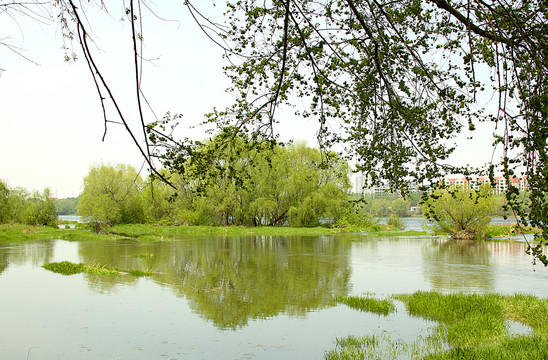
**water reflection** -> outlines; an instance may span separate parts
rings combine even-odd
[[[161,283],[172,288],[175,293],[190,300],[190,305],[200,316],[211,321],[220,329],[244,327],[250,319],[263,319],[282,313],[301,316],[313,309],[318,309],[332,304],[334,296],[343,295],[348,292],[350,273],[348,244],[333,237],[289,237],[251,236],[247,237],[226,237],[191,239],[174,242],[162,242],[144,245],[128,242],[117,243],[116,246],[95,242],[80,243],[79,252],[83,262],[113,265],[123,269],[140,269],[159,272],[154,278]],[[121,280],[117,278],[88,275],[87,280],[93,288],[103,291],[112,291]],[[133,278],[125,277],[124,282],[138,281]]]
[[[442,291],[488,292],[494,290],[495,273],[495,269],[490,263],[492,254],[490,245],[481,241],[469,241],[445,239],[435,239],[424,246],[422,251],[424,260],[423,264],[424,274],[431,284],[433,290]]]
[[[88,242],[44,241],[0,245],[0,277],[9,278],[9,267],[30,264],[36,268],[47,262],[64,260],[156,272],[151,281],[130,276],[102,276],[83,274],[69,281],[83,281],[93,293],[115,294],[123,287],[135,287],[156,282],[178,297],[183,297],[194,312],[218,329],[242,329],[254,319],[272,318],[280,314],[303,316],[309,312],[333,305],[333,297],[350,293],[358,295],[368,292],[384,295],[421,290],[480,292],[523,292],[545,297],[548,272],[542,267],[535,273],[525,252],[524,243],[466,242],[427,237],[391,238],[370,238],[355,234],[346,236],[282,237],[264,236],[184,238],[177,241],[142,244],[127,240],[123,241]],[[70,280],[62,279],[64,285]]]
[[[40,266],[47,262],[50,262],[53,257],[54,251],[54,243],[51,241],[38,241],[34,242],[27,242],[15,244],[0,244],[0,275],[11,265],[19,265],[25,263],[30,263],[35,266]]]

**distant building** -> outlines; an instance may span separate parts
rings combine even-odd
[[[452,176],[447,176],[443,179],[443,183],[447,186],[468,186],[472,189],[477,190],[481,185],[486,183],[490,185],[490,181],[489,177],[484,177],[472,176],[467,178],[462,175],[450,175]],[[496,194],[504,193],[508,189],[508,185],[505,177],[501,176],[494,176],[494,184],[491,184]],[[521,178],[515,177],[510,178],[510,185],[516,187],[521,191],[528,189],[527,181],[526,177]]]
[[[353,192],[357,194],[359,194],[363,193],[365,182],[365,177],[362,175],[356,175],[354,179],[354,183]]]
[[[353,192],[357,194],[370,195],[385,193],[390,193],[392,192],[389,185],[385,184],[376,185],[372,186],[368,186],[365,176],[361,174],[357,174],[354,178]],[[419,186],[415,184],[411,184],[408,188],[409,192],[414,193],[419,191]]]

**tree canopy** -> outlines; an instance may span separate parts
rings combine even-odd
[[[144,213],[142,204],[141,191],[143,184],[143,180],[133,167],[119,164],[114,166],[104,165],[95,166],[91,168],[89,173],[84,179],[84,189],[79,198],[78,205],[78,211],[83,217],[88,218],[96,225],[96,230],[108,225],[114,225],[120,223],[137,223],[144,222]]]
[[[151,176],[145,183],[135,169],[126,165],[103,165],[92,167],[84,180],[84,189],[78,200],[78,211],[84,217],[90,218],[96,224],[96,230],[120,223],[141,223],[146,221],[157,223],[197,225],[290,226],[298,227],[315,226],[323,222],[335,222],[343,211],[348,207],[349,167],[346,160],[335,154],[329,153],[332,158],[328,163],[322,162],[322,153],[301,143],[263,147],[251,140],[227,130],[208,140],[195,144],[192,150],[193,156],[182,162],[177,162],[178,170],[164,169],[159,170],[162,177],[169,180],[171,187],[156,176]],[[165,161],[172,161],[166,157]]]
[[[526,175],[531,192],[529,197],[531,212],[523,210],[517,198],[517,190],[510,187],[507,193],[508,203],[523,224],[539,227],[548,235],[548,168],[547,81],[548,67],[548,11],[545,1],[448,0],[364,0],[276,1],[241,0],[227,3],[223,18],[201,14],[198,2],[186,1],[185,5],[203,31],[217,44],[224,48],[227,61],[226,72],[232,82],[231,92],[237,97],[232,108],[212,111],[209,120],[221,128],[232,127],[270,141],[276,138],[275,124],[282,120],[276,109],[281,106],[298,104],[297,114],[317,120],[319,142],[324,149],[340,143],[356,161],[357,169],[367,174],[373,184],[385,180],[404,193],[411,182],[427,187],[447,173],[503,172],[508,181],[515,174]],[[54,0],[66,39],[74,39],[80,46],[103,105],[110,102],[121,122],[127,127],[126,117],[109,88],[109,79],[103,77],[91,47],[93,22],[101,20],[85,18],[87,6],[107,7],[103,2],[90,4],[68,0]],[[464,131],[472,133],[481,122],[492,122],[497,125],[493,143],[503,153],[483,170],[447,162],[455,149],[455,138]],[[123,15],[131,24],[129,40],[134,44],[135,91],[141,111],[140,62],[143,58],[142,47],[137,45],[143,38],[143,11],[155,12],[145,1],[131,0],[125,6]],[[184,163],[189,148],[170,136],[156,137],[163,145],[170,141],[169,149]],[[129,133],[153,170],[153,139],[138,140],[134,131]],[[3,6],[8,11],[22,5],[9,3]],[[147,121],[139,110],[143,130],[147,128]],[[537,253],[539,259],[548,265],[547,258]],[[175,169],[180,169],[177,163],[171,162]]]
[[[13,222],[18,223],[22,223],[32,225],[55,225],[57,218],[53,197],[49,188],[44,189],[41,193],[37,191],[31,193],[25,189],[21,188],[16,188],[12,189],[0,179],[0,224]]]
[[[494,209],[495,200],[492,195],[492,188],[487,184],[483,184],[478,191],[462,187],[454,187],[450,189],[437,189],[430,198],[425,201],[423,205],[423,211],[434,224],[434,229],[449,233],[453,239],[463,239],[468,240],[482,238],[485,234],[487,227],[491,220],[491,215]]]
[[[172,195],[173,213],[179,222],[194,225],[217,225],[274,226],[288,225],[300,227],[318,225],[321,219],[335,221],[340,212],[348,205],[349,174],[350,170],[347,161],[334,153],[328,153],[332,160],[327,163],[323,162],[322,153],[317,149],[310,148],[303,143],[293,143],[283,146],[271,143],[265,145],[240,134],[234,129],[227,129],[206,141],[196,143],[191,150],[192,155],[183,161],[179,158],[179,152],[160,154],[166,163],[175,164],[177,168],[165,173],[165,177],[169,179],[177,190],[169,189],[155,182],[161,191],[151,188],[151,196],[155,193],[156,198],[166,190]],[[163,200],[155,200],[161,204]]]

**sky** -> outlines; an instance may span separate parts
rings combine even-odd
[[[26,59],[0,45],[0,102],[0,178],[12,188],[22,187],[30,191],[42,191],[49,187],[56,198],[77,197],[82,191],[83,180],[92,166],[102,164],[129,164],[139,170],[144,166],[143,158],[123,127],[110,124],[104,140],[104,122],[99,99],[86,64],[75,42],[74,47],[80,58],[74,62],[64,62],[63,39],[59,26],[54,23],[42,23],[29,19],[8,17],[3,12],[0,16],[0,40],[20,47]],[[144,64],[142,88],[156,115],[161,118],[166,112],[183,115],[177,136],[205,137],[205,127],[194,127],[215,107],[221,109],[229,104],[234,97],[225,91],[229,83],[222,70],[223,62],[221,50],[204,35],[190,17],[181,1],[155,7],[155,12],[162,20],[147,13],[144,18],[144,57],[148,60]],[[137,135],[142,135],[135,110],[135,90],[127,85],[134,83],[132,50],[129,46],[130,24],[119,20],[119,9],[110,8],[110,16],[89,9],[88,14],[97,46],[95,50],[100,67],[111,83],[112,88]],[[313,120],[298,119],[282,111],[278,113],[284,121],[277,127],[282,140],[304,140],[314,147],[317,125]],[[464,137],[459,140],[464,144],[465,151],[458,152],[463,158],[478,162],[490,157],[489,143],[481,135],[471,142]],[[219,16],[223,11],[209,1],[204,1],[202,10],[212,16]],[[145,113],[147,123],[155,120],[151,111]]]

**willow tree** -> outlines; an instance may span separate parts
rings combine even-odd
[[[245,137],[234,129],[225,129],[225,131],[204,142],[195,144],[190,157],[184,162],[169,158],[167,154],[164,160],[176,162],[184,174],[181,180],[180,197],[176,200],[179,211],[179,219],[182,223],[208,225],[280,226],[287,224],[298,227],[319,225],[321,219],[335,219],[347,203],[347,192],[349,188],[349,166],[345,160],[333,153],[323,154],[330,156],[330,161],[325,163],[319,150],[308,147],[302,142],[293,143],[282,146],[274,144],[265,144]]]
[[[101,165],[93,166],[84,180],[84,188],[79,200],[77,208],[80,215],[91,220],[94,226],[94,230],[99,231],[106,226],[110,226],[121,223],[139,223],[144,222],[144,213],[142,201],[141,190],[143,181],[137,171],[131,166],[120,164],[113,166],[101,164]]]
[[[463,187],[455,187],[448,189],[436,189],[432,194],[432,196],[423,203],[423,211],[431,221],[430,225],[434,230],[449,233],[453,239],[462,239],[466,240],[479,239],[483,237],[487,231],[487,227],[490,222],[495,202],[493,195],[493,189],[487,184],[483,184],[477,191]]]

